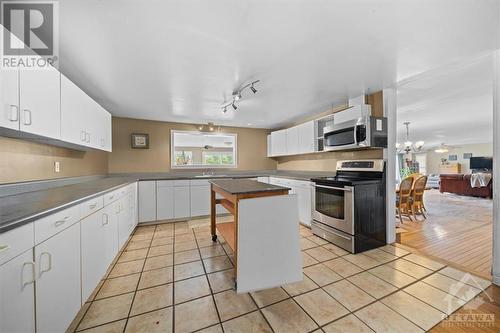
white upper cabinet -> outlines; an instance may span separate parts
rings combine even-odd
[[[287,129],[272,132],[268,140],[268,156],[277,156],[301,154],[315,152],[315,126],[314,121],[310,121]]]
[[[0,127],[8,128],[15,130],[19,130],[19,71],[16,69],[8,69],[0,68]],[[0,24],[0,33],[4,34],[6,31]],[[12,35],[11,33],[11,38],[16,38]]]
[[[71,81],[65,76],[61,74],[61,139],[65,141],[84,146],[107,151],[111,151],[111,115],[93,100]]]
[[[300,152],[299,149],[299,126],[295,126],[290,128],[286,129],[286,154],[289,155],[297,154]]]
[[[285,155],[287,154],[287,135],[286,130],[278,130],[280,131],[275,131],[271,133],[271,150],[272,156],[276,156]]]
[[[311,153],[315,151],[315,138],[314,121],[309,121],[298,126],[299,130],[299,135],[298,133],[299,141],[299,153]]]
[[[55,68],[49,66],[49,68],[36,70],[32,69],[20,69],[19,74],[20,118],[20,130],[29,133],[49,138],[60,139],[61,124],[60,121],[60,74]]]
[[[18,84],[19,74],[17,70],[12,70],[0,69],[0,105],[1,109],[0,114],[0,127],[4,127],[10,129],[19,130],[19,95]]]

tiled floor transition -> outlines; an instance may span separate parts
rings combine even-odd
[[[353,255],[311,234],[310,229],[300,226],[304,273],[303,282],[248,294],[236,294],[233,289],[232,252],[222,238],[216,243],[212,242],[207,219],[138,227],[101,282],[75,319],[68,331],[101,332],[278,332],[422,332],[430,329],[480,293],[490,282],[476,277],[394,246],[387,246],[360,254]]]

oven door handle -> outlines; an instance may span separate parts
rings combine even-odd
[[[357,138],[358,124],[356,124],[355,126],[354,124],[354,129],[353,133],[354,139],[353,137],[354,142],[354,146],[355,144],[357,147],[358,143]]]
[[[350,188],[333,187],[332,186],[316,185],[314,184],[311,186],[316,187],[330,189],[339,190],[348,192],[352,192],[352,189]]]

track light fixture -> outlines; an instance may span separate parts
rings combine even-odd
[[[251,90],[254,94],[257,92],[257,89],[254,88],[254,83],[253,82],[250,88]]]
[[[242,99],[242,93],[246,88],[250,88],[250,90],[255,94],[258,90],[253,85],[257,83],[261,81],[260,80],[256,80],[254,81],[242,86],[238,89],[234,91],[233,90],[232,96],[233,98],[231,102],[227,102],[222,105],[221,107],[224,114],[227,112],[227,108],[230,104],[232,106],[234,110],[237,110],[236,101],[238,101]]]

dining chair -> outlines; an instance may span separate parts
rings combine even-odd
[[[424,201],[424,194],[427,182],[428,176],[421,176],[415,180],[411,197],[411,208],[414,218],[418,222],[417,215],[422,215],[425,221],[426,217],[424,213],[425,209],[423,199]]]
[[[411,197],[413,181],[413,177],[410,176],[402,180],[399,187],[399,192],[396,198],[396,214],[399,218],[402,224],[403,222],[402,216],[408,217],[412,221],[411,215],[412,213],[411,209],[412,209]]]

